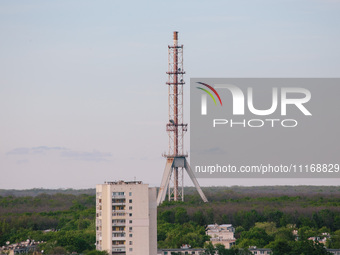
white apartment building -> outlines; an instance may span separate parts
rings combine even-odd
[[[104,184],[96,185],[96,244],[97,250],[106,250],[109,254],[116,255],[124,254],[125,255],[157,255],[157,215],[156,188],[149,188],[148,185],[138,181],[127,182],[123,181],[107,182]]]
[[[231,246],[235,245],[236,241],[235,237],[234,236],[235,229],[234,228],[231,224],[224,224],[220,225],[216,224],[212,224],[207,226],[206,231],[206,235],[210,236],[210,241],[211,241],[213,245],[219,244],[223,244],[227,249],[231,248]]]

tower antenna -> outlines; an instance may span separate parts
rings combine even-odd
[[[184,201],[184,171],[185,169],[194,184],[199,194],[204,202],[208,202],[208,201],[200,187],[198,182],[187,160],[188,155],[183,153],[184,145],[183,137],[188,125],[183,123],[183,85],[185,84],[183,77],[185,73],[183,67],[183,45],[178,45],[178,31],[173,31],[173,45],[168,45],[168,82],[166,83],[168,86],[168,122],[165,126],[169,136],[169,142],[168,153],[163,156],[166,158],[166,164],[162,180],[157,199],[157,204],[160,205],[165,199],[167,192],[169,201]]]

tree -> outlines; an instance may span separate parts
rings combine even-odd
[[[164,221],[163,222],[171,223],[175,223],[175,216],[174,211],[170,210],[164,210],[166,211],[159,212],[158,215],[158,221],[160,222]]]
[[[255,227],[260,228],[265,230],[265,231],[268,235],[272,235],[277,231],[276,224],[273,222],[256,222],[255,225]]]
[[[215,222],[214,212],[213,208],[209,207],[206,212],[206,220],[208,224],[214,224]]]
[[[209,242],[204,245],[205,250],[205,254],[208,255],[214,255],[216,250],[213,244],[211,243],[213,242]]]
[[[283,227],[283,228],[276,229],[278,230],[273,234],[275,238],[275,240],[286,241],[286,242],[290,241],[294,241],[295,239],[295,237],[292,232],[293,229],[291,228],[287,228]]]
[[[226,249],[224,245],[222,244],[216,244],[215,247],[215,249],[218,255],[226,255]]]
[[[245,229],[241,226],[237,226],[235,230],[235,238],[238,239],[243,231],[245,231]]]
[[[62,255],[67,254],[67,251],[65,250],[66,249],[60,246],[58,246],[54,248],[49,252],[49,254]]]
[[[291,254],[308,255],[325,255],[329,254],[326,249],[325,249],[323,244],[317,243],[312,242],[314,241],[308,240],[306,241],[298,241],[292,242],[290,243],[292,248],[291,253]]]
[[[90,251],[85,251],[84,254],[87,255],[108,255],[110,254],[106,251],[92,250]]]
[[[175,210],[175,222],[181,224],[182,224],[189,221],[189,217],[187,213],[186,209],[185,209],[181,207],[177,207]]]
[[[196,210],[193,216],[193,221],[199,225],[203,226],[207,224],[206,219],[202,211],[200,210],[197,211]]]
[[[204,243],[207,240],[207,236],[205,234],[205,230],[203,226],[199,226],[192,222],[181,224],[174,224],[164,223],[158,224],[158,228],[159,232],[158,235],[163,239],[159,239],[159,248],[179,248],[183,244],[188,244],[192,247],[203,247]]]
[[[273,254],[274,255],[279,255],[290,254],[291,250],[291,248],[288,243],[287,241],[280,240],[276,240],[272,242],[267,246],[272,250]]]
[[[304,226],[302,227],[298,230],[299,240],[306,240],[310,237],[316,236],[317,235],[317,231],[308,226]]]
[[[327,246],[330,248],[335,249],[340,249],[340,230],[335,231],[331,236],[331,240],[330,238],[327,242]]]
[[[237,239],[236,244],[241,248],[246,248],[250,246],[265,247],[269,242],[273,240],[273,238],[266,233],[265,230],[260,228],[255,227],[248,230],[250,231],[245,231],[241,233],[241,238]]]

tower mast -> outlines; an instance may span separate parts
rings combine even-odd
[[[187,156],[183,151],[183,138],[184,134],[187,130],[187,124],[183,124],[183,85],[186,83],[182,80],[185,73],[183,69],[183,45],[178,45],[178,33],[176,30],[173,34],[173,45],[168,45],[168,82],[166,83],[168,86],[168,116],[169,120],[166,127],[169,137],[169,143],[168,154],[163,155],[167,158],[167,160],[160,188],[157,199],[157,205],[161,204],[165,199],[166,194],[168,191],[168,200],[179,201],[184,201],[184,186],[183,179],[185,169],[192,180],[203,201],[206,202],[208,201],[201,189],[187,161]]]

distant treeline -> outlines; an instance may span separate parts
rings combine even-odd
[[[313,227],[318,227],[327,226],[334,230],[340,228],[340,187],[336,186],[274,186],[252,187],[240,187],[236,186],[231,188],[221,187],[206,187],[204,191],[210,203],[203,203],[198,195],[194,193],[194,188],[188,188],[185,197],[186,202],[182,204],[180,203],[166,202],[158,209],[159,213],[180,207],[184,208],[191,219],[200,218],[200,225],[216,223],[229,223],[238,226],[243,226],[246,230],[255,225],[255,222],[264,221],[269,221],[274,222],[279,226],[285,226],[286,224],[307,225]]]
[[[203,187],[201,188],[207,196],[212,197],[214,201],[219,199],[218,197],[227,193],[237,194],[242,195],[246,194],[251,195],[263,195],[265,194],[270,196],[281,195],[295,195],[295,196],[299,194],[310,195],[318,194],[329,195],[337,193],[338,195],[340,192],[340,186],[303,186],[250,186],[252,187],[236,186],[227,187],[223,186]],[[82,194],[95,195],[95,189],[53,189],[35,188],[33,189],[18,190],[14,189],[0,189],[0,196],[36,196],[42,194],[54,195],[55,194],[63,194],[80,195]],[[197,195],[196,189],[193,187],[185,187],[184,190],[186,195]]]
[[[27,196],[34,197],[43,194],[50,195],[59,194],[80,195],[84,194],[91,195],[95,195],[95,189],[51,189],[36,188],[32,189],[21,190],[9,189],[0,189],[0,196],[14,196],[18,197]]]

